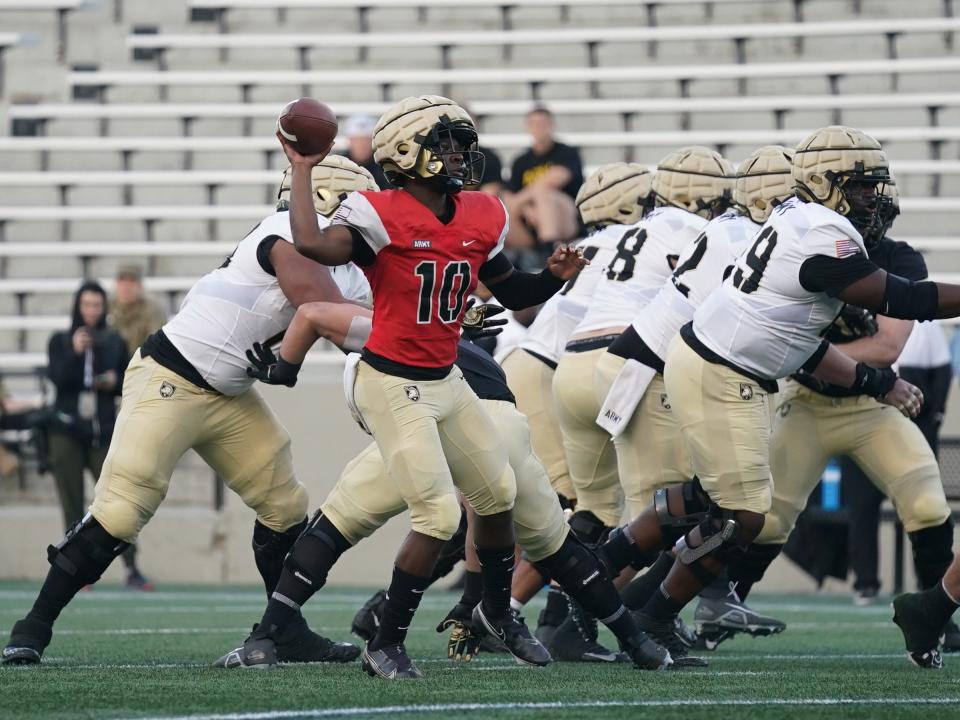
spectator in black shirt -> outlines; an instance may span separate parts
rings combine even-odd
[[[533,142],[530,148],[514,160],[505,201],[511,217],[507,245],[516,250],[533,249],[539,244],[548,245],[574,240],[578,232],[579,224],[574,198],[583,181],[582,165],[579,152],[576,148],[557,142],[554,137],[555,125],[553,114],[545,108],[536,108],[527,114],[525,124]]]
[[[360,114],[348,116],[343,127],[343,132],[348,141],[348,149],[343,155],[370,172],[381,190],[392,189],[392,185],[387,179],[380,165],[374,161],[372,146],[372,140],[374,132],[375,121],[371,116]]]
[[[84,487],[84,471],[89,470],[96,480],[99,476],[107,454],[117,415],[117,399],[121,394],[123,377],[129,356],[123,337],[107,326],[107,295],[96,281],[85,281],[74,297],[71,329],[55,333],[50,340],[48,350],[48,375],[56,389],[52,421],[49,432],[50,465],[56,482],[67,529],[82,519],[86,511]],[[127,586],[139,589],[152,588],[135,566],[133,545],[123,555],[128,572]]]
[[[481,148],[485,161],[483,173],[478,190],[502,197],[504,191],[503,174],[503,169],[501,160],[498,154],[492,148]]]

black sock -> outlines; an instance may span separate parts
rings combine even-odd
[[[325,585],[328,573],[345,550],[351,545],[335,526],[324,516],[318,513],[290,549],[288,558],[277,581],[260,624],[264,631],[268,631],[275,635],[282,631],[308,600]]]
[[[949,518],[940,525],[931,527],[908,533],[911,544],[918,585],[923,589],[931,588],[939,583],[953,559],[952,547],[953,541],[953,521]]]
[[[651,596],[642,609],[643,613],[655,620],[663,622],[673,622],[683,607],[683,604],[678,602],[669,596],[662,584]]]
[[[80,589],[97,581],[115,557],[127,548],[128,544],[113,537],[93,518],[89,518],[84,525],[73,526],[60,546],[47,548],[51,566],[36,600],[27,617],[51,625]]]
[[[369,643],[370,649],[374,650],[387,646],[403,643],[413,617],[425,591],[430,584],[432,578],[415,576],[395,567],[391,583],[387,591],[387,598],[377,635]]]
[[[514,545],[503,548],[477,548],[478,557],[481,564],[481,572],[483,584],[483,598],[482,602],[484,615],[491,621],[495,622],[507,616],[510,608],[511,587],[514,564]]]
[[[459,602],[471,608],[475,607],[482,599],[483,595],[483,588],[482,573],[469,570],[465,572],[465,579],[463,593]]]
[[[86,582],[71,575],[54,565],[49,570],[43,585],[27,617],[52,626],[58,616],[79,590],[85,586]]]
[[[606,626],[623,643],[637,633],[637,627],[630,613],[623,603],[616,589],[608,578],[589,583],[586,587],[579,588],[574,599],[584,610],[595,617]]]
[[[734,583],[737,594],[742,601],[746,600],[754,585],[762,579],[767,569],[780,553],[784,546],[780,544],[751,544],[743,555],[732,563],[726,570],[729,580]]]
[[[933,587],[921,592],[929,601],[929,612],[938,625],[946,624],[958,607],[958,604],[948,595],[943,586],[939,581]]]
[[[700,592],[700,596],[706,599],[723,599],[730,593],[729,580],[726,571],[724,571]]]
[[[656,591],[668,574],[674,563],[674,557],[669,553],[664,552],[660,554],[656,561],[644,574],[637,577],[620,591],[623,602],[629,609],[636,610],[642,608]]]
[[[283,570],[283,561],[307,525],[307,521],[305,517],[301,522],[282,532],[275,531],[262,524],[259,520],[255,520],[252,542],[255,563],[263,581],[268,599],[276,588]]]

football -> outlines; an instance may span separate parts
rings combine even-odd
[[[277,129],[294,147],[301,155],[313,155],[324,151],[336,137],[338,130],[338,123],[335,113],[324,103],[314,99],[304,97],[293,101],[285,106],[277,121]]]

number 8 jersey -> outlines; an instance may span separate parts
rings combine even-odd
[[[464,192],[450,196],[454,209],[453,215],[446,223],[404,190],[375,192],[354,191],[342,202],[330,224],[346,225],[356,231],[372,252],[359,256],[355,251],[355,262],[361,266],[370,283],[374,300],[372,331],[363,351],[407,367],[437,369],[449,368],[455,362],[460,334],[460,323],[468,297],[476,287],[481,267],[502,250],[508,228],[507,211],[499,199],[486,193]]]
[[[792,198],[776,208],[747,251],[739,256],[731,273],[720,287],[695,312],[692,332],[707,349],[759,378],[774,380],[794,374],[820,347],[822,333],[835,319],[844,304],[841,300],[805,286],[802,278],[804,263],[817,256],[843,259],[866,253],[862,238],[846,218],[823,206]]]

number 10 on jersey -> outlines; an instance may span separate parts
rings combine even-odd
[[[436,312],[436,317],[443,323],[453,323],[459,318],[464,306],[471,279],[471,267],[467,261],[449,261],[438,276],[436,261],[421,261],[413,270],[420,280],[420,284],[417,320],[417,324],[429,324],[434,316],[434,299],[437,294],[437,281],[440,280],[439,293]]]

